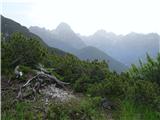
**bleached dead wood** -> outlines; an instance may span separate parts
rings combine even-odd
[[[38,74],[28,80],[25,84],[21,86],[19,91],[18,94],[17,98],[20,99],[26,98],[30,96],[31,95],[33,95],[35,99],[35,95],[40,92],[38,91],[43,87],[51,84],[55,84],[60,87],[64,89],[66,89],[65,85],[66,85],[70,84],[62,81],[61,81],[54,76],[52,75],[46,74],[42,72],[39,72]],[[24,95],[25,91],[24,93],[25,89],[27,90],[27,88],[30,88],[30,90],[29,94]]]

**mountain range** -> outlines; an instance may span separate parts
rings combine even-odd
[[[41,37],[42,40],[45,40],[43,41],[49,45],[49,46],[58,48],[64,50],[64,51],[72,53],[74,51],[76,51],[76,49],[80,49],[86,46],[84,42],[74,33],[70,27],[70,26],[65,23],[61,23],[55,30],[50,31],[44,28],[41,28],[36,26],[34,27],[32,26],[29,28],[30,32],[31,32]]]
[[[30,29],[11,19],[1,16],[2,26],[2,33],[4,38],[7,39],[15,32],[19,32],[24,34],[25,36],[30,37],[34,37],[38,39],[47,49],[53,53],[59,54],[60,55],[64,55],[70,53],[71,53],[79,58],[83,60],[92,60],[96,59],[100,60],[104,60],[108,62],[109,66],[110,69],[115,71],[119,73],[127,69],[127,67],[122,64],[106,54],[102,51],[94,47],[88,46],[87,47],[83,40],[70,28],[70,26],[65,23],[61,23],[56,29],[51,31],[44,28],[34,27],[30,27]]]
[[[78,52],[74,55],[78,56],[81,60],[96,60],[94,59],[100,60],[104,60],[108,63],[109,67],[112,71],[115,71],[119,73],[124,71],[128,69],[127,68],[125,65],[118,61],[114,59],[110,56],[105,53],[99,49],[95,47],[91,46],[87,46],[87,47],[81,49],[77,51]]]
[[[27,27],[23,26],[15,21],[1,16],[2,24],[2,32],[4,37],[5,35],[5,38],[9,37],[12,33],[17,32],[21,32],[27,36],[32,37],[37,37],[41,42],[43,44],[49,49],[53,52],[55,52],[59,54],[63,54],[70,53],[76,56],[80,59],[85,60],[92,60],[96,59],[100,60],[104,60],[108,63],[109,67],[113,72],[113,70],[119,73],[125,70],[133,63],[133,64],[137,63],[138,60],[141,59],[145,62],[145,56],[147,52],[151,57],[156,57],[156,56],[159,51],[159,45],[160,37],[158,34],[154,33],[146,34],[132,33],[125,35],[117,35],[111,32],[107,32],[104,30],[99,30],[92,35],[88,36],[83,36],[74,32],[68,24],[64,23],[60,23],[57,27],[57,28],[52,30],[48,30],[45,28],[41,28],[37,26],[32,26],[28,29]]]
[[[154,58],[155,58],[158,52],[159,52],[160,44],[160,37],[158,34],[154,33],[144,34],[134,33],[130,33],[126,35],[117,35],[113,33],[109,32],[107,32],[104,30],[100,30],[98,31],[92,35],[88,36],[79,36],[86,44],[87,45],[93,46],[101,50],[119,61],[124,64],[128,66],[129,66],[134,63],[138,63],[139,59],[141,59],[144,63],[146,54],[147,53]]]
[[[100,60],[104,60],[109,63],[109,67],[112,71],[121,72],[127,69],[127,67],[123,64],[110,56],[108,54],[97,48],[89,45],[89,46],[85,44],[83,40],[72,30],[70,26],[65,23],[60,23],[57,27],[56,29],[52,30],[48,30],[44,28],[41,28],[36,26],[32,26],[29,28],[30,32],[31,32],[41,37],[42,40],[47,44],[52,47],[58,48],[70,53],[73,54],[79,58],[83,60],[92,60],[96,59]]]
[[[42,41],[40,37],[35,34],[30,32],[28,28],[24,26],[17,22],[15,22],[15,21],[5,17],[1,15],[0,18],[1,16],[1,29],[2,37],[6,39],[5,40],[9,39],[9,38],[13,33],[18,32],[19,32],[28,37],[33,37],[39,40],[43,46],[45,46],[50,52],[55,53],[59,55],[63,55],[67,54],[67,53],[57,48],[55,48],[48,46],[43,40]]]

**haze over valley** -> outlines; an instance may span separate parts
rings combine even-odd
[[[74,32],[71,28],[67,23],[60,23],[62,24],[58,25],[56,29],[50,30],[45,29],[47,28],[41,28],[36,26],[29,27],[30,31],[36,34],[42,38],[47,44],[53,47],[59,48],[65,51],[70,52],[74,54],[76,54],[76,50],[84,48],[87,46],[91,46],[95,47],[100,51],[105,53],[112,57],[118,61],[126,65],[126,66],[130,66],[132,64],[138,64],[139,59],[145,62],[145,58],[147,53],[153,57],[155,58],[158,52],[159,52],[160,40],[160,36],[156,33],[143,34],[137,33],[133,33],[133,32],[126,35],[115,35],[117,34],[111,32],[107,32],[104,30],[99,30],[92,35],[87,36],[83,36]],[[104,57],[100,56],[96,58],[98,59],[102,59]]]

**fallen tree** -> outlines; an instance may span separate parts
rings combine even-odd
[[[36,75],[28,80],[27,81],[24,85],[20,86],[20,89],[18,93],[17,98],[18,99],[23,100],[21,99],[30,98],[28,97],[33,96],[35,100],[35,97],[37,93],[40,94],[40,90],[49,85],[53,84],[58,87],[66,90],[66,89],[65,85],[69,85],[70,84],[62,81],[61,81],[54,76],[55,75],[50,75],[43,72],[38,72],[37,75]]]

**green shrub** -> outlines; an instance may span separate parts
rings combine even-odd
[[[9,40],[3,41],[2,42],[2,69],[5,73],[5,69],[9,70],[9,69],[13,68],[12,69],[17,65],[24,65],[31,66],[31,67],[39,63],[40,62],[42,62],[47,54],[46,48],[44,48],[38,40],[34,38],[28,38],[19,33],[14,33],[10,38]]]
[[[101,99],[100,97],[97,97],[93,98],[84,98],[79,101],[80,100],[75,100],[75,99],[65,103],[55,103],[57,102],[50,103],[46,106],[44,108],[43,104],[42,104],[37,101],[36,103],[24,102],[17,102],[14,106],[9,109],[3,110],[2,113],[2,119],[5,120],[11,120],[9,119],[16,120],[23,120],[27,119],[28,120],[32,120],[36,119],[41,120],[45,118],[45,119],[52,120],[78,120],[82,119],[87,120],[105,120],[105,117],[103,113],[99,108],[99,104]],[[46,111],[46,113],[43,112]],[[39,109],[36,109],[37,108]]]
[[[159,88],[157,84],[156,83],[152,83],[149,81],[141,80],[137,80],[136,83],[135,90],[135,94],[134,98],[135,96],[135,101],[143,104],[150,105],[155,107],[156,106],[160,103],[159,101],[156,101],[156,100],[159,95]]]
[[[160,71],[160,52],[157,56],[157,58],[155,59],[151,58],[147,53],[147,61],[144,65],[140,60],[140,66],[138,67],[134,65],[132,65],[132,66],[129,70],[128,72],[131,78],[133,78],[135,80],[139,79],[144,80],[148,80],[154,83],[155,81],[159,86],[160,84],[160,73],[159,75]]]
[[[104,115],[102,113],[98,108],[98,103],[99,105],[100,98],[86,98],[80,101],[75,101],[73,100],[68,103],[64,104],[57,103],[57,104],[54,103],[50,105],[48,114],[47,115],[49,119],[60,120],[78,120],[83,119],[87,120],[91,119],[96,120],[101,120],[105,119]]]
[[[34,71],[31,69],[31,67],[20,65],[19,67],[20,71],[21,71],[25,74],[32,72]]]
[[[105,96],[109,97],[113,97],[122,98],[123,99],[129,95],[129,91],[131,94],[130,87],[130,80],[127,78],[128,79],[124,78],[120,77],[122,76],[112,76],[114,75],[110,76],[111,77],[107,79],[107,78],[100,83],[96,83],[89,86],[87,92],[92,95],[95,96],[101,96],[105,97]]]
[[[142,104],[141,105],[139,104],[135,104],[134,101],[130,100],[125,100],[121,102],[121,105],[119,110],[118,108],[116,115],[119,115],[114,117],[116,118],[114,119],[123,120],[159,120],[160,118],[160,113],[157,112],[153,109]]]

